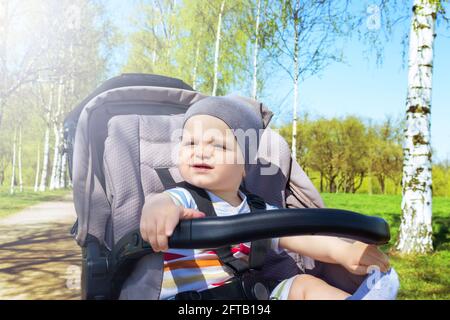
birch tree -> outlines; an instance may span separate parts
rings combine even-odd
[[[37,150],[36,164],[35,179],[34,188],[34,192],[37,192],[39,189],[39,182],[40,164],[40,146],[38,143]]]
[[[254,44],[253,57],[253,66],[252,87],[252,97],[253,99],[257,99],[257,91],[258,87],[257,86],[258,64],[258,51],[259,47],[258,43],[259,33],[259,26],[261,10],[261,0],[257,0],[256,9],[255,34]]]
[[[10,194],[14,194],[15,190],[15,186],[16,182],[15,178],[16,162],[16,154],[17,136],[17,130],[15,127],[14,132],[13,142],[12,161],[12,170],[11,179],[10,190]]]
[[[226,0],[222,0],[220,7],[220,9],[218,15],[216,33],[214,60],[213,86],[212,92],[211,96],[216,96],[217,91],[218,77],[219,60],[220,48],[221,37],[222,21],[222,17],[224,13],[225,1]]]
[[[251,34],[242,28],[244,20],[248,17],[249,0],[226,1],[222,0],[193,0],[177,1],[169,16],[167,9],[158,10],[154,0],[138,8],[140,13],[136,19],[136,31],[130,36],[131,48],[129,58],[123,72],[139,72],[160,74],[181,79],[187,83],[191,84],[196,90],[210,94],[223,95],[232,86],[245,81],[249,83],[249,79],[243,71],[248,69],[250,65],[248,54],[249,39]],[[170,24],[173,31],[171,41],[171,52],[169,57],[165,45],[169,40],[165,38],[164,27]],[[169,5],[169,1],[159,1],[163,7]],[[156,50],[156,61],[153,57]],[[161,17],[161,12],[166,14]]]
[[[404,158],[403,167],[402,192],[402,216],[397,249],[403,253],[424,253],[432,251],[432,188],[430,132],[431,99],[432,91],[433,52],[436,20],[438,10],[438,2],[431,0],[414,0],[411,21],[409,39],[408,88],[406,103],[406,127],[404,133],[403,154]]]
[[[57,105],[56,110],[52,118],[53,129],[54,137],[54,149],[53,162],[50,182],[49,189],[52,190],[59,188],[60,176],[59,178],[62,157],[61,153],[61,149],[62,131],[63,129],[61,121],[62,105],[63,83],[63,79],[64,78],[60,77],[58,85]]]
[[[126,72],[139,70],[139,72],[168,75],[177,72],[173,57],[177,44],[175,27],[176,11],[176,2],[173,0],[153,0],[147,3],[142,3],[137,6],[136,16],[133,21],[136,31],[131,34],[131,51],[126,65],[124,69]]]
[[[277,33],[273,40],[277,49],[271,54],[275,61],[291,78],[293,87],[292,122],[292,135],[291,144],[293,157],[297,158],[297,116],[299,100],[299,83],[308,77],[318,73],[333,61],[341,61],[342,51],[335,46],[338,36],[346,35],[351,27],[349,15],[346,10],[346,1],[314,1],[289,0],[279,3],[272,3],[270,15],[277,25]]]
[[[40,37],[42,29],[37,18],[40,5],[39,2],[26,0],[22,1],[0,0],[0,127],[2,126],[2,122],[7,104],[9,98],[24,86],[31,83],[37,79],[39,72],[46,70],[46,66],[40,64],[41,54],[47,50],[47,42]],[[38,36],[29,37],[30,33]],[[23,40],[26,33],[26,41]]]
[[[22,125],[20,122],[19,127],[19,132],[18,151],[18,166],[19,184],[19,191],[22,192],[23,192],[23,184],[22,165]]]
[[[46,186],[48,170],[49,162],[50,142],[51,116],[53,104],[53,85],[51,85],[48,95],[49,95],[45,116],[45,131],[43,147],[43,155],[42,170],[39,188],[41,192],[46,190]]]

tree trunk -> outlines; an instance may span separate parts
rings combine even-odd
[[[57,124],[54,124],[54,128],[53,129],[55,138],[54,145],[54,150],[52,167],[51,178],[49,188],[51,190],[53,190],[57,188],[57,184],[59,181],[58,171],[60,163],[60,132]]]
[[[41,180],[40,182],[39,191],[45,191],[46,189],[47,174],[48,170],[49,156],[49,145],[50,141],[49,140],[50,136],[50,132],[49,123],[46,128],[44,139],[43,161],[42,168]]]
[[[40,163],[40,145],[38,145],[37,152],[36,170],[35,181],[34,188],[34,192],[37,192],[38,190],[39,185],[39,181]]]
[[[152,56],[152,68],[154,69],[155,67],[157,55],[156,54],[157,42],[155,38],[154,41]],[[155,34],[159,33],[158,32],[158,28],[159,27],[155,26]]]
[[[6,167],[4,159],[0,158],[0,187],[3,186],[5,175],[4,176],[5,172],[5,167]]]
[[[430,131],[431,97],[432,87],[433,47],[437,9],[436,1],[430,0],[414,0],[413,11],[409,40],[408,91],[406,105],[406,125],[403,148],[404,154],[402,188],[402,216],[398,240],[396,248],[403,253],[425,253],[433,250],[432,241],[432,189]]]
[[[46,118],[46,127],[44,139],[43,161],[42,170],[41,180],[40,182],[39,191],[45,191],[46,189],[46,184],[48,171],[49,155],[50,133],[51,117],[51,113],[53,101],[53,84],[50,89],[49,99]]]
[[[382,195],[383,194],[385,194],[385,177],[381,174],[379,175],[378,176],[378,181],[380,185]]]
[[[18,165],[19,183],[19,191],[22,192],[23,192],[23,185],[22,166],[22,125],[20,125],[19,128],[19,135],[18,154]]]
[[[2,124],[3,120],[4,113],[6,105],[6,95],[8,84],[8,76],[7,67],[8,63],[7,59],[8,39],[9,28],[8,24],[9,16],[9,1],[2,1],[0,5],[3,8],[0,8],[0,24],[2,24],[2,29],[0,33],[0,129]]]
[[[255,33],[254,51],[253,60],[253,83],[252,94],[252,98],[255,99],[257,98],[257,81],[258,61],[258,43],[259,31],[260,11],[260,0],[257,0],[257,12],[256,16]]]
[[[292,155],[293,159],[297,160],[297,143],[296,145],[297,137],[297,115],[298,93],[298,89],[299,67],[298,56],[299,52],[298,27],[298,20],[295,16],[294,23],[294,77],[293,81],[294,89],[293,114],[292,129]]]
[[[61,158],[60,175],[59,189],[60,188],[65,188],[66,186],[66,168],[67,158],[67,154],[68,153],[64,152]]]
[[[60,149],[62,131],[62,127],[59,122],[61,112],[62,104],[62,95],[63,85],[62,78],[60,78],[58,88],[57,109],[55,114],[53,118],[53,129],[55,138],[54,143],[54,152],[52,168],[51,179],[49,188],[52,190],[58,188],[59,180],[59,172],[61,157]]]
[[[324,173],[320,172],[320,191],[322,194],[323,190],[323,174]]]
[[[17,130],[15,127],[14,132],[13,148],[12,167],[11,183],[10,188],[10,194],[14,194],[15,190],[15,176],[16,158],[16,150]]]
[[[218,20],[216,38],[215,48],[214,69],[214,74],[213,85],[212,96],[216,96],[218,83],[218,75],[219,57],[219,53],[221,36],[221,32],[222,18],[225,4],[225,0],[223,0],[221,4],[220,9]]]
[[[199,41],[197,41],[196,46],[195,60],[194,64],[193,73],[192,86],[194,90],[197,90],[197,74],[199,58],[200,45]]]

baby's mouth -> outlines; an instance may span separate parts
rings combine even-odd
[[[203,170],[208,170],[213,169],[213,166],[210,165],[205,163],[196,163],[190,166],[194,167],[192,168]]]

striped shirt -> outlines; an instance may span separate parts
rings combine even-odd
[[[233,271],[227,266],[222,264],[215,252],[210,249],[170,249],[164,253],[164,272],[160,296],[160,300],[173,299],[177,293],[191,290],[200,291],[223,285],[233,277]],[[242,201],[240,205],[234,207],[211,192],[206,190],[211,200],[217,216],[228,216],[250,212],[245,194],[239,191]],[[185,188],[177,187],[164,191],[169,194],[176,204],[187,208],[198,209],[197,205],[189,192]],[[233,245],[231,249],[235,257],[248,261],[250,250],[250,242]],[[278,238],[273,238],[271,247],[278,252],[281,250],[278,247]],[[277,209],[278,208],[267,204],[267,210]]]

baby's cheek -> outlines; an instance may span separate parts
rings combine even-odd
[[[189,179],[191,175],[190,174],[189,166],[186,164],[180,163],[178,166],[179,171],[184,180],[188,180]]]

